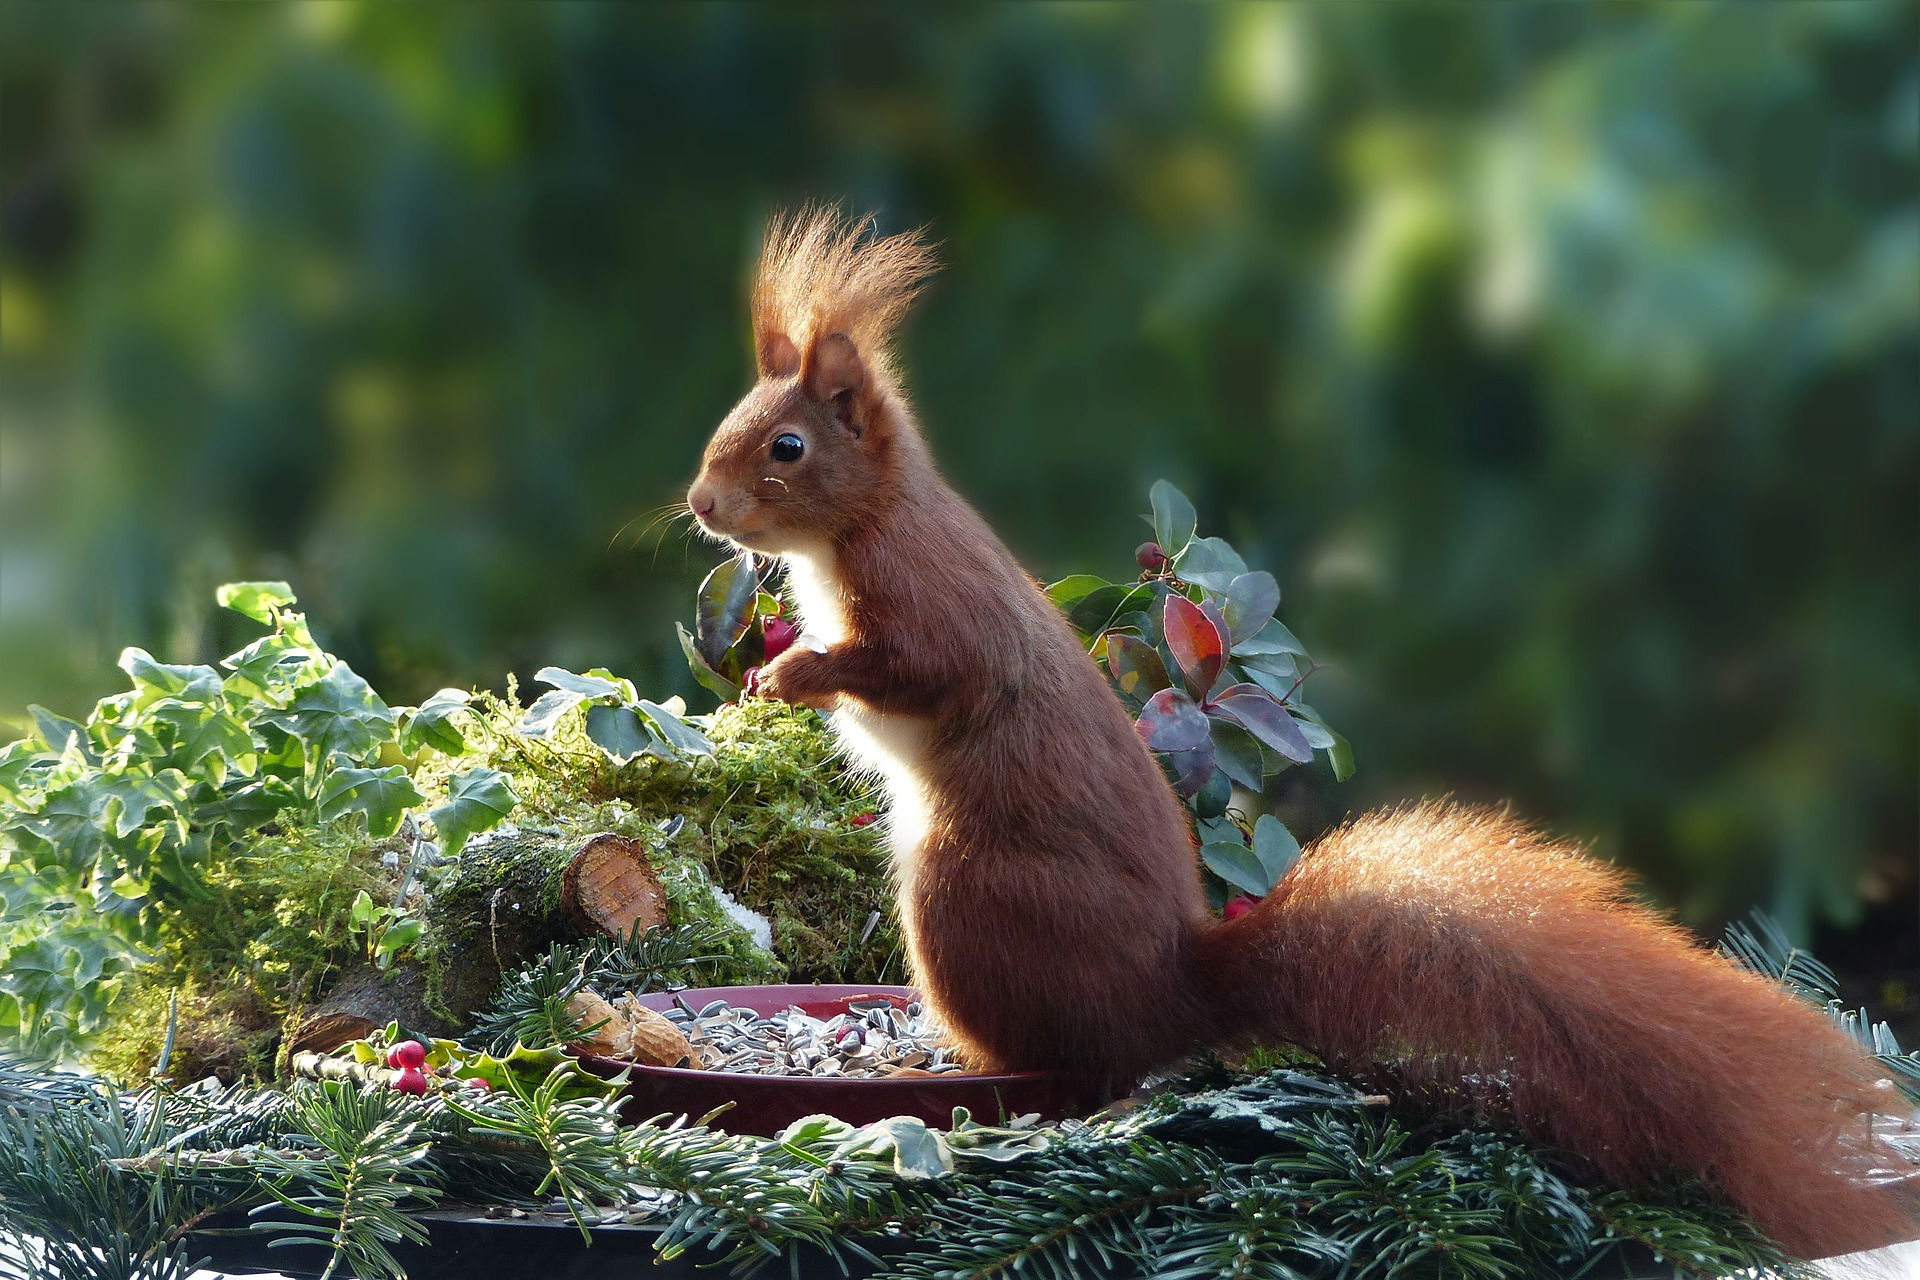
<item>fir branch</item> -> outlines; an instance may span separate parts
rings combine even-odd
[[[1594,1196],[1589,1204],[1597,1223],[1602,1229],[1602,1240],[1624,1241],[1651,1251],[1660,1261],[1672,1267],[1675,1275],[1693,1280],[1715,1280],[1737,1274],[1760,1280],[1818,1280],[1820,1272],[1810,1264],[1789,1258],[1745,1217],[1730,1209],[1708,1204],[1679,1205],[1644,1202],[1617,1190]]]
[[[270,1221],[266,1226],[332,1250],[322,1280],[329,1280],[341,1267],[354,1276],[402,1278],[405,1272],[386,1245],[400,1241],[425,1243],[427,1230],[400,1207],[408,1201],[431,1204],[440,1193],[417,1169],[428,1153],[413,1100],[405,1095],[358,1091],[345,1083],[329,1081],[298,1089],[292,1094],[292,1114],[318,1147],[309,1155],[264,1150],[256,1165],[285,1176],[292,1191],[268,1182],[264,1188],[282,1205],[314,1221]]]
[[[567,1072],[558,1068],[538,1085],[528,1086],[513,1072],[505,1075],[506,1091],[496,1092],[484,1104],[470,1105],[450,1096],[444,1099],[446,1109],[470,1122],[472,1136],[524,1143],[540,1153],[546,1163],[545,1172],[533,1195],[558,1194],[584,1239],[592,1240],[581,1210],[597,1200],[612,1200],[618,1193],[622,1168],[615,1101],[602,1098],[562,1098]]]

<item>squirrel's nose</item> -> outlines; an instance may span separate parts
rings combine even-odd
[[[717,505],[717,496],[697,485],[688,495],[688,505],[695,515],[703,521],[711,517]]]

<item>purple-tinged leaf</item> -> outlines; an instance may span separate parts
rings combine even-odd
[[[719,668],[727,651],[745,635],[751,623],[759,585],[751,554],[744,553],[717,566],[702,583],[697,596],[696,641],[697,651],[710,667]]]
[[[1287,758],[1299,763],[1309,763],[1314,751],[1287,710],[1267,691],[1254,684],[1242,683],[1230,687],[1212,701],[1212,708],[1227,715],[1244,727],[1263,743]]]
[[[1186,694],[1176,689],[1163,689],[1149,698],[1136,723],[1136,730],[1151,749],[1166,752],[1182,752],[1206,745],[1211,756],[1207,716]]]
[[[1173,774],[1176,792],[1183,798],[1193,796],[1202,789],[1213,775],[1215,767],[1214,751],[1211,742],[1203,739],[1197,747],[1169,753],[1164,757]]]
[[[1227,638],[1225,629],[1206,610],[1181,596],[1174,594],[1167,597],[1163,622],[1165,639],[1181,670],[1188,688],[1195,698],[1205,697],[1219,676],[1226,660]]]
[[[1121,694],[1132,702],[1141,703],[1157,692],[1168,688],[1171,682],[1159,653],[1152,645],[1136,637],[1111,631],[1106,637],[1107,668]]]
[[[1272,574],[1263,570],[1236,575],[1229,585],[1224,613],[1235,646],[1251,639],[1261,631],[1271,619],[1281,599],[1280,590]]]

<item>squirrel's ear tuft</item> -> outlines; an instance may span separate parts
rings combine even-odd
[[[756,362],[759,376],[763,378],[780,378],[790,376],[798,371],[801,363],[799,351],[785,333],[774,331],[762,331],[756,335]]]
[[[866,366],[854,341],[845,333],[833,332],[816,339],[808,353],[803,374],[803,382],[807,395],[830,409],[837,421],[857,437],[862,435],[869,417],[865,404],[869,380]]]

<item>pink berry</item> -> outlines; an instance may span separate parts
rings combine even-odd
[[[1228,901],[1225,905],[1223,912],[1224,918],[1230,921],[1238,918],[1253,910],[1258,900],[1246,894],[1242,894]]]
[[[394,1090],[419,1096],[425,1095],[428,1089],[427,1078],[423,1072],[415,1068],[402,1068],[392,1086]]]
[[[1136,550],[1136,561],[1141,568],[1149,572],[1158,573],[1166,568],[1168,560],[1163,548],[1156,542],[1150,541],[1141,544]]]
[[[798,630],[793,624],[780,617],[767,617],[762,620],[764,648],[764,662],[771,662],[790,647],[798,635]]]
[[[402,1040],[394,1045],[387,1054],[387,1064],[392,1067],[407,1069],[421,1069],[426,1061],[426,1047],[416,1040]]]

